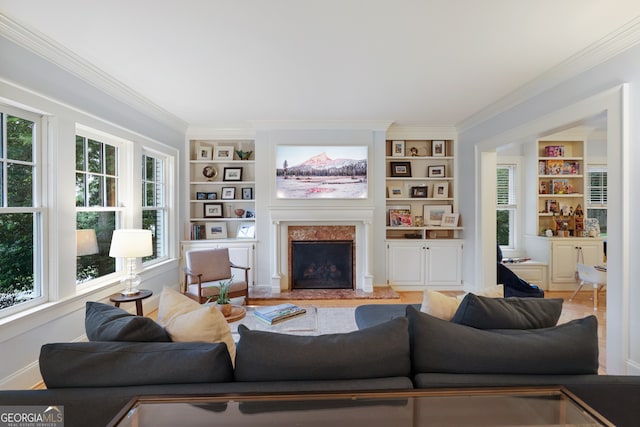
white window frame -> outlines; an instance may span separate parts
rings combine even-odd
[[[516,250],[520,240],[518,235],[520,228],[520,211],[518,204],[521,192],[520,181],[521,183],[521,163],[519,159],[511,158],[499,158],[496,164],[496,169],[503,169],[507,168],[510,170],[509,197],[510,201],[506,204],[499,204],[496,197],[496,211],[505,210],[509,211],[509,241],[508,245],[501,245],[502,250]],[[496,194],[498,192],[496,182]]]
[[[146,147],[143,147],[140,164],[142,168],[142,161],[145,157],[151,157],[163,164],[163,175],[160,184],[163,188],[161,206],[149,207],[145,206],[145,196],[143,188],[145,182],[152,182],[143,180],[143,170],[140,174],[141,185],[140,183],[141,193],[141,206],[142,212],[151,210],[163,212],[164,221],[162,233],[162,238],[157,240],[157,244],[161,249],[161,253],[154,259],[143,262],[143,266],[149,266],[165,260],[169,258],[169,239],[171,227],[170,224],[170,212],[169,208],[170,194],[170,160],[168,156]]]

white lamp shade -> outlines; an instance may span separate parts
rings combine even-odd
[[[77,250],[76,256],[82,256],[95,254],[99,252],[97,240],[96,233],[94,229],[82,229],[76,230]]]
[[[152,238],[152,234],[150,230],[136,229],[117,229],[113,233],[109,255],[110,257],[135,258],[153,255]]]

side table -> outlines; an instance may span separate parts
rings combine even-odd
[[[137,294],[129,295],[124,295],[120,293],[113,294],[109,297],[110,301],[114,302],[116,307],[119,307],[121,303],[132,302],[136,302],[136,314],[139,316],[143,316],[142,300],[149,297],[154,293],[150,290],[140,289]]]

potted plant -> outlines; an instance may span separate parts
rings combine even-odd
[[[217,304],[219,309],[224,316],[227,317],[231,314],[232,306],[229,296],[230,287],[233,281],[233,275],[231,278],[225,281],[220,281],[219,286],[219,293],[216,299]]]

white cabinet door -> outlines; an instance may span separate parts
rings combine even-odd
[[[425,247],[425,258],[426,286],[449,287],[460,287],[462,284],[461,274],[462,258],[462,243],[458,241],[453,241],[442,240],[433,242],[427,241]]]
[[[589,240],[585,239],[564,241],[561,239],[554,241],[551,245],[551,283],[576,283],[576,278],[575,274],[577,270],[576,265],[579,262],[589,265],[601,265],[603,262],[603,244],[601,240]],[[582,256],[578,257],[581,250]]]
[[[425,282],[424,267],[424,242],[407,242],[400,241],[396,242],[389,242],[387,246],[387,281],[389,285],[402,287],[409,286],[423,287]]]

